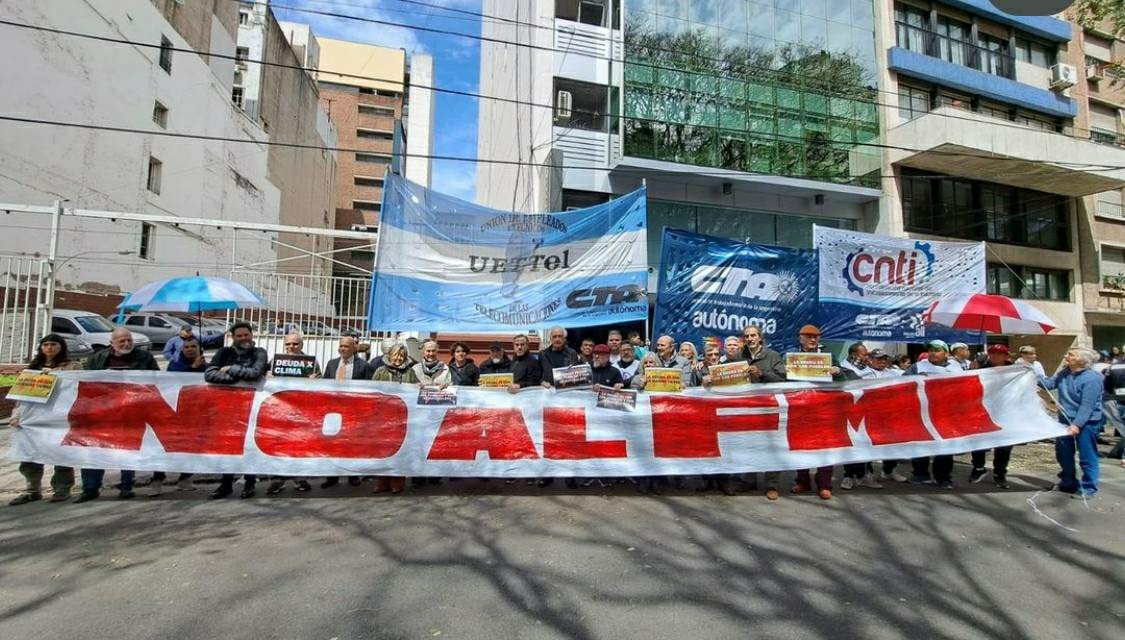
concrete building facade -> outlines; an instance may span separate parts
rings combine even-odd
[[[336,164],[337,133],[322,106],[314,72],[297,68],[315,69],[319,47],[316,37],[306,25],[280,25],[268,5],[245,3],[240,7],[237,57],[232,100],[274,140],[305,145],[312,148],[272,146],[268,149],[269,180],[280,190],[280,224],[329,229],[335,228]],[[280,234],[277,245],[277,263],[273,266],[278,272],[323,275],[332,274],[332,262],[325,256],[333,249],[333,239],[305,234]]]
[[[127,46],[26,29],[9,29],[0,43],[0,52],[19,63],[0,68],[0,113],[72,123],[201,135],[233,140],[198,140],[35,124],[0,124],[0,201],[46,206],[61,198],[67,207],[278,224],[280,192],[269,178],[267,135],[231,103],[234,64],[186,51],[198,47],[233,57],[238,15],[237,4],[143,0],[117,1],[18,0],[5,3],[7,17],[18,22],[137,42],[162,44],[161,48]],[[58,279],[60,289],[112,294],[133,290],[144,282],[191,273],[229,275],[233,266],[271,260],[276,256],[272,234],[236,237],[230,229],[64,218],[60,233]],[[46,255],[51,224],[48,216],[13,213],[3,219],[0,252],[12,255]]]

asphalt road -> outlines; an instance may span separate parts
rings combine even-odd
[[[1027,501],[1051,474],[1011,474],[1012,491],[995,491],[990,484],[961,486],[954,492],[904,485],[881,491],[841,492],[832,501],[787,496],[772,504],[756,493],[730,497],[686,491],[660,497],[637,496],[630,488],[565,490],[465,481],[385,497],[368,495],[369,485],[245,500],[208,501],[206,489],[123,502],[107,497],[84,505],[39,503],[0,509],[0,638],[177,638],[615,638],[1080,638],[1121,640],[1125,626],[1125,469],[1105,460],[1103,492],[1088,507],[1059,493],[1040,494],[1035,503],[1074,534],[1035,514]],[[0,497],[6,502],[20,486],[12,464],[0,474]]]

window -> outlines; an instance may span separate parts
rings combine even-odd
[[[363,87],[359,87],[359,94],[373,95],[375,94],[375,90],[370,88]]]
[[[388,107],[372,105],[361,104],[357,106],[359,114],[367,115],[388,116],[393,117],[395,114],[395,109],[392,107]]]
[[[158,101],[154,102],[153,115],[153,122],[162,128],[167,128],[168,110],[163,104]]]
[[[607,5],[607,0],[555,0],[555,17],[588,25],[604,27],[620,28],[619,19],[619,10],[623,0],[613,0],[612,5]],[[608,13],[609,6],[613,6],[612,25],[611,26]]]
[[[1009,52],[1009,44],[1007,40],[986,34],[980,34],[978,52],[981,56],[980,65],[980,70],[990,74],[1008,78],[1015,78],[1014,59]]]
[[[1058,120],[1050,117],[1028,112],[1019,111],[1016,115],[1015,122],[1029,127],[1051,132],[1058,132],[1059,128],[1059,124]]]
[[[389,141],[393,139],[394,135],[392,132],[372,130],[370,129],[357,129],[356,134],[357,138]]]
[[[1016,38],[1015,58],[1020,61],[1046,68],[1054,66],[1056,62],[1057,50],[1055,46],[1036,41],[1023,38]]]
[[[937,41],[938,57],[954,64],[965,66],[971,66],[973,48],[970,25],[948,17],[940,16],[938,19],[936,32],[938,36]]]
[[[67,318],[53,317],[51,324],[51,331],[55,333],[71,335],[76,335],[81,333],[76,325]]]
[[[146,186],[149,191],[156,194],[160,194],[161,190],[161,182],[162,162],[154,157],[150,156],[148,165],[147,182]]]
[[[1091,140],[1097,143],[1114,145],[1118,143],[1118,137],[1116,132],[1092,127],[1090,133]]]
[[[168,73],[171,74],[172,62],[172,42],[166,37],[162,35],[159,54],[159,66]]]
[[[374,252],[370,251],[352,250],[350,254],[351,259],[357,261],[374,261]]]
[[[231,99],[233,104],[239,108],[243,108],[244,91],[244,87],[238,86],[232,87],[232,95]]]
[[[235,63],[239,66],[245,67],[250,54],[249,47],[236,47]]]
[[[1037,267],[988,263],[987,268],[987,287],[989,293],[1024,299],[1059,301],[1070,301],[1070,271],[1050,269]]]
[[[1005,105],[993,103],[987,103],[983,102],[979,105],[978,112],[989,117],[1002,120],[1011,120],[1012,116],[1013,108]]]
[[[1100,245],[1100,265],[1101,285],[1103,289],[1125,290],[1125,248],[1107,245]]]
[[[372,163],[389,164],[392,159],[390,156],[378,154],[362,153],[356,153],[355,158],[356,162],[367,163]]]
[[[943,90],[938,97],[938,102],[939,106],[948,106],[967,111],[972,111],[972,98],[966,95],[958,94]]]
[[[1096,207],[1095,211],[1096,215],[1121,219],[1125,219],[1125,207],[1123,207],[1122,191],[1109,191],[1097,194],[1096,199]]]
[[[170,326],[168,322],[161,318],[157,317],[150,317],[149,322],[149,327],[162,328],[169,328]]]
[[[916,52],[927,53],[925,43],[930,38],[929,27],[929,13],[919,8],[901,4],[895,4],[895,11],[897,42],[898,46]]]
[[[929,112],[931,100],[931,95],[930,91],[913,87],[906,85],[900,85],[899,96],[899,112],[900,116],[908,120],[916,118]]]
[[[141,228],[140,243],[138,251],[138,255],[141,259],[152,260],[155,240],[155,225],[148,223],[142,223]]]
[[[554,125],[577,129],[605,132],[607,124],[608,87],[560,78],[555,78],[554,85],[555,104]]]
[[[125,325],[130,326],[144,326],[145,322],[144,316],[138,316],[134,315],[128,317],[125,322]]]
[[[379,202],[369,201],[357,200],[352,202],[353,209],[365,211],[372,211],[377,212],[381,210],[381,205]]]
[[[355,176],[354,181],[355,186],[366,187],[383,187],[384,182],[383,178],[375,178],[371,177]]]
[[[983,240],[1031,247],[1066,251],[1070,249],[1069,215],[1068,198],[1061,196],[995,184],[950,177],[940,177],[907,169],[902,174],[903,212],[907,230],[972,240]]]
[[[239,25],[248,25],[250,15],[248,11],[239,11]]]

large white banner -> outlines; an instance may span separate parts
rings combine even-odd
[[[571,328],[647,319],[647,202],[644,188],[602,204],[579,210],[553,213],[525,214],[485,208],[432,191],[388,173],[385,184],[369,318],[372,327],[386,330],[437,331],[517,331],[560,324]]]
[[[932,339],[980,342],[981,333],[974,334],[924,324],[922,314],[933,301],[946,296],[986,292],[986,256],[984,243],[957,243],[889,237],[816,225],[814,229],[814,246],[819,252],[819,318],[825,338],[866,339],[893,342],[921,342]]]
[[[840,463],[958,453],[1063,435],[1064,429],[1044,411],[1036,393],[1036,377],[1029,369],[1014,366],[941,377],[914,377],[819,386],[796,383],[757,385],[717,393],[697,388],[680,394],[639,394],[633,412],[599,407],[596,392],[535,389],[516,394],[476,388],[457,388],[455,406],[424,405],[417,386],[370,382],[272,378],[258,387],[207,385],[199,375],[152,372],[62,372],[53,400],[44,405],[26,405],[10,451],[11,459],[93,468],[304,475],[370,474],[469,477],[606,476],[726,473],[804,468]],[[451,399],[424,393],[426,403]]]

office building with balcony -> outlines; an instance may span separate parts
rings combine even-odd
[[[1032,301],[1054,319],[1060,328],[1048,338],[1010,337],[1014,341],[1039,345],[1051,361],[1076,340],[1089,340],[1084,311],[1082,243],[1085,200],[1103,192],[1118,192],[1124,185],[1125,150],[1092,138],[1081,112],[1087,70],[1068,63],[1082,46],[1071,23],[1057,17],[1010,16],[998,10],[987,0],[894,1],[877,5],[884,103],[884,127],[884,193],[876,232],[924,238],[985,241],[988,249],[988,291]]]
[[[483,0],[483,13],[501,18],[482,22],[481,94],[504,100],[484,99],[480,104],[478,201],[486,206],[526,212],[588,206],[646,185],[649,193],[649,264],[659,263],[661,230],[666,226],[729,238],[797,247],[811,247],[813,224],[864,230],[874,225],[881,196],[875,12],[873,0],[734,0],[722,1],[649,0]],[[655,294],[656,272],[651,269],[650,290]]]
[[[1081,294],[1088,332],[1095,348],[1102,349],[1125,344],[1125,208],[1120,188],[1081,198],[1077,211],[1082,262]],[[1075,129],[1103,147],[1102,151],[1119,156],[1120,147],[1125,146],[1125,79],[1119,71],[1125,58],[1125,40],[1114,37],[1112,26],[1108,24],[1082,25],[1070,14],[1073,25],[1072,45],[1066,52],[1065,61],[1078,69],[1079,81],[1071,91],[1079,110]],[[1092,156],[1094,162],[1103,162],[1102,156]]]

